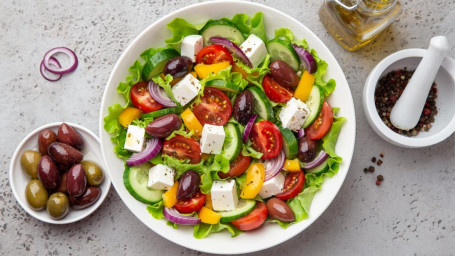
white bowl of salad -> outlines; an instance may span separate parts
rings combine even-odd
[[[180,245],[199,251],[222,254],[246,253],[265,249],[286,241],[304,230],[322,214],[337,194],[346,176],[353,153],[355,138],[355,113],[351,93],[345,77],[338,63],[325,45],[307,28],[292,17],[264,5],[239,1],[217,1],[197,4],[179,10],[162,18],[150,26],[133,41],[119,59],[108,81],[102,103],[100,119],[100,134],[103,156],[114,187],[129,209],[146,225],[165,238]]]

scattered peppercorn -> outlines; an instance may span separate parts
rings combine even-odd
[[[381,158],[384,158],[385,154],[386,153],[381,152],[380,155]]]
[[[374,163],[376,162],[376,157],[373,157],[371,161]]]
[[[379,185],[377,186],[381,185],[381,181],[377,180],[376,181],[376,185]]]
[[[380,166],[381,166],[383,162],[380,158],[377,162],[377,165]]]
[[[427,131],[433,126],[430,124],[434,122],[434,117],[438,112],[436,107],[437,89],[436,83],[433,82],[431,89],[429,93],[423,110],[418,123],[414,128],[408,131],[399,129],[393,126],[390,120],[390,113],[397,100],[398,100],[408,83],[414,72],[415,71],[408,71],[405,67],[404,69],[392,71],[378,81],[378,85],[375,92],[375,103],[377,112],[382,120],[390,129],[399,134],[410,136],[416,136],[422,131]]]
[[[373,166],[369,166],[368,171],[370,172],[374,172],[375,168]]]
[[[384,179],[382,175],[378,175],[377,178],[378,181],[383,181],[383,179]]]
[[[364,170],[364,173],[367,173],[368,172],[368,168],[364,168],[363,172]]]

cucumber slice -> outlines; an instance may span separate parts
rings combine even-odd
[[[245,40],[244,36],[236,25],[228,21],[222,20],[213,20],[208,22],[207,22],[205,26],[201,29],[200,33],[203,37],[204,45],[205,46],[209,45],[209,39],[212,37],[218,36],[226,38],[239,45]]]
[[[183,112],[183,107],[179,106],[175,107],[174,107],[162,109],[151,112],[141,115],[141,119],[150,118],[156,118],[169,114],[175,113],[179,113]]]
[[[147,186],[149,169],[153,166],[148,163],[145,164],[131,167],[127,166],[125,170],[123,175],[123,179],[125,187],[132,196],[139,201],[147,204],[151,204],[162,200],[163,191],[159,190],[152,189]]]
[[[272,105],[270,101],[266,95],[260,88],[256,86],[252,86],[247,89],[252,93],[254,100],[254,108],[261,118],[267,120],[273,120],[273,112]]]
[[[317,85],[313,85],[312,91],[311,91],[309,96],[306,102],[305,102],[310,112],[309,116],[303,125],[303,129],[308,127],[314,122],[321,112],[324,100],[324,95],[321,87]]]
[[[234,92],[237,93],[241,90],[239,86],[231,82],[223,80],[217,79],[215,80],[213,80],[206,82],[205,86],[208,87],[213,87],[222,91],[230,92]]]
[[[253,211],[254,207],[255,209],[256,202],[257,201],[253,200],[240,199],[238,205],[237,205],[235,210],[231,211],[226,211],[216,212],[218,213],[222,216],[220,220],[220,222],[229,222],[237,219],[247,215],[248,214]]]
[[[277,38],[278,39],[273,39],[268,42],[267,45],[267,49],[271,57],[271,61],[278,59],[283,61],[290,65],[294,70],[294,71],[298,71],[300,67],[300,59],[299,57],[293,48],[291,42],[286,40],[279,39]]]
[[[289,129],[279,126],[279,128],[281,132],[283,140],[283,149],[285,153],[286,157],[286,159],[291,159],[291,160],[296,158],[298,153],[298,142],[292,131]]]
[[[305,169],[306,174],[307,173],[320,174],[326,172],[329,168],[328,160],[331,158],[329,156],[325,161],[318,166],[311,169]]]
[[[148,81],[152,79],[152,77],[153,77],[163,72],[165,66],[167,62],[171,59],[180,55],[176,50],[167,48],[162,50],[158,52],[149,59],[145,64],[142,71],[142,76],[144,80]]]
[[[223,156],[227,158],[230,162],[231,161],[236,158],[239,154],[242,148],[242,139],[241,134],[239,129],[235,124],[231,123],[227,123],[224,127],[225,133],[226,133],[226,137],[225,142],[223,146]],[[229,138],[227,137],[229,134]]]

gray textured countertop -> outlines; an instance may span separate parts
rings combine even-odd
[[[35,128],[51,122],[66,121],[80,124],[98,133],[99,109],[104,87],[116,61],[127,46],[142,30],[162,16],[179,8],[198,2],[187,0],[163,1],[59,1],[8,0],[0,2],[0,87],[3,95],[0,99],[1,140],[0,157],[0,255],[38,254],[44,255],[201,255],[201,253],[178,246],[151,231],[131,214],[112,188],[104,204],[85,220],[69,225],[49,225],[30,217],[17,203],[8,184],[8,169],[13,152],[22,138]],[[352,53],[343,50],[327,33],[317,15],[320,1],[297,1],[274,0],[270,1],[257,1],[278,9],[301,21],[321,38],[338,60],[345,73],[353,94],[357,117],[357,132],[355,152],[349,173],[338,195],[325,213],[306,230],[285,243],[254,255],[329,255],[455,255],[455,136],[430,148],[409,150],[394,146],[380,139],[367,124],[361,106],[363,84],[369,72],[381,59],[394,52],[406,48],[426,48],[431,37],[437,35],[446,35],[453,46],[449,56],[455,57],[455,2],[451,0],[427,1],[423,0],[403,1],[403,9],[397,21],[372,43],[359,51]],[[39,64],[45,52],[52,47],[63,45],[75,49],[80,59],[80,64],[76,71],[55,83],[46,82],[39,74]],[[364,174],[363,168],[371,165],[371,157],[378,157],[381,152],[385,152],[384,163],[372,174]],[[381,186],[374,185],[377,174],[382,174],[385,180]]]

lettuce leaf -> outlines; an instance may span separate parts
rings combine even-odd
[[[335,146],[337,141],[338,135],[341,129],[343,124],[345,123],[347,119],[343,117],[334,116],[334,119],[331,128],[327,134],[322,138],[322,148],[328,153],[330,157],[328,161],[329,167],[327,171],[323,173],[318,175],[310,173],[305,174],[305,184],[308,186],[312,186],[320,188],[321,187],[325,177],[333,177],[337,173],[339,169],[339,165],[342,161],[342,158],[338,156],[335,152]],[[336,115],[340,108],[333,108],[334,115]]]
[[[142,73],[143,66],[139,60],[136,60],[129,68],[130,75],[127,76],[125,82],[120,82],[117,88],[117,92],[123,95],[123,97],[126,103],[123,108],[125,108],[130,105],[131,105],[130,94],[131,87],[135,84],[140,81],[142,81],[141,73]]]
[[[232,19],[224,18],[221,20],[225,20],[230,22],[237,26],[244,36],[247,37],[251,34],[255,34],[257,36],[262,40],[265,42],[267,42],[266,34],[264,25],[263,20],[263,13],[261,12],[257,12],[250,20],[250,17],[246,14],[238,14],[234,15]],[[238,43],[240,42],[236,42],[234,43]]]
[[[240,60],[234,57],[233,56],[236,65],[244,70],[247,75],[247,81],[261,88],[262,90],[262,81],[265,75],[270,72],[269,66],[271,59],[271,57],[268,53],[260,65],[256,68],[251,68],[244,63]]]
[[[181,42],[185,36],[196,34],[199,34],[199,32],[205,25],[209,20],[201,24],[195,25],[194,25],[190,23],[184,19],[180,18],[176,18],[167,24],[167,28],[171,30],[172,34],[172,36],[171,37],[166,39],[165,42],[168,46],[173,48],[179,52],[180,52],[180,48]]]
[[[324,96],[327,97],[335,90],[336,85],[336,81],[333,79],[329,79],[329,81],[325,81],[323,78],[327,70],[328,64],[318,56],[317,52],[313,49],[309,51],[315,60],[317,64],[317,70],[314,74],[315,78],[315,82],[314,83],[318,85],[322,88],[324,92]]]
[[[254,158],[259,159],[262,157],[263,153],[255,150],[251,147],[251,142],[249,139],[246,144],[244,144],[242,149],[241,154],[245,156],[250,156]]]
[[[126,137],[127,130],[118,122],[118,118],[120,114],[124,108],[119,104],[114,104],[108,108],[108,115],[104,119],[104,129],[112,135],[111,140],[114,145],[114,152],[119,158],[126,159],[130,157],[132,153],[124,149],[124,145]]]
[[[306,188],[300,193],[295,197],[289,200],[288,203],[290,207],[294,213],[295,217],[295,222],[299,222],[308,217],[309,210],[313,199],[315,194],[319,189],[320,188],[312,186]],[[279,225],[282,226],[282,227],[287,225]]]
[[[177,106],[181,106],[181,105],[175,98],[172,91],[172,86],[169,84],[172,82],[173,78],[170,74],[167,74],[164,79],[158,75],[158,76],[153,77],[152,80],[161,87],[163,88],[168,95],[177,105]]]
[[[263,20],[263,13],[261,12],[257,12],[251,19],[251,29],[250,33],[255,35],[265,42],[269,41],[267,39],[265,28]]]
[[[162,200],[158,202],[147,206],[147,209],[150,214],[156,219],[163,219],[164,217],[163,211],[164,205],[163,201]]]
[[[200,223],[202,224],[195,225],[193,229],[193,236],[198,239],[201,239],[206,237],[211,233],[216,233],[225,230],[229,231],[231,233],[231,237],[234,237],[243,232],[236,228],[231,224],[229,223],[222,223],[212,224]]]
[[[168,166],[175,169],[176,171],[176,179],[177,179],[185,172],[189,170],[193,170],[202,173],[206,167],[204,165],[204,161],[202,161],[197,164],[191,164],[187,162],[189,161],[180,160],[165,154],[160,155],[163,159],[163,163]]]
[[[230,163],[228,159],[222,155],[222,153],[214,156],[212,162],[208,162],[207,168],[205,168],[204,173],[200,187],[202,193],[209,193],[211,189],[214,180],[220,180],[220,179],[217,173],[220,171],[225,173],[229,171],[230,167]]]

